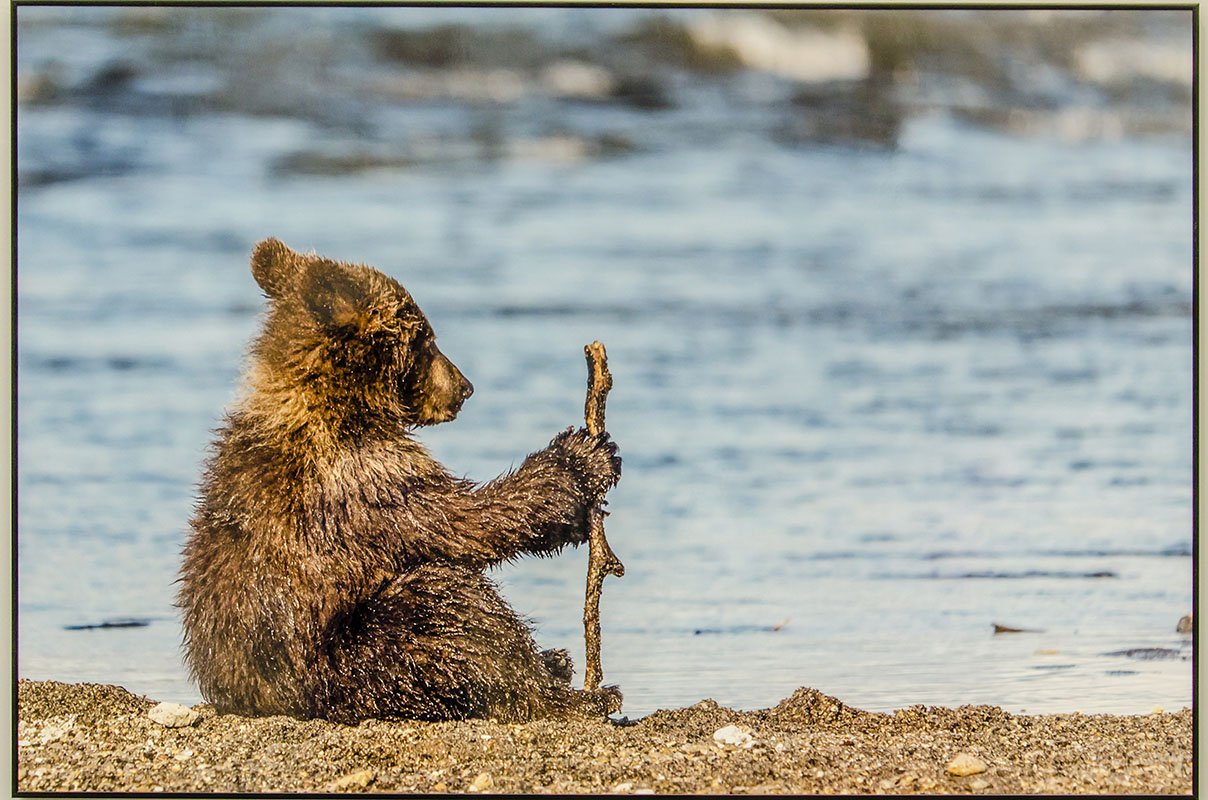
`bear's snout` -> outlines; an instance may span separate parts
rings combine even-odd
[[[458,413],[465,402],[474,393],[474,388],[471,382],[450,362],[450,366],[457,385],[456,392],[450,405],[450,409],[453,414]]]
[[[424,382],[423,401],[417,421],[421,425],[436,424],[454,419],[464,403],[473,393],[474,387],[448,358],[436,350],[434,359],[429,368]]]

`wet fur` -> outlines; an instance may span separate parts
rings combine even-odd
[[[452,475],[411,436],[414,427],[452,420],[473,388],[439,349],[428,321],[402,286],[373,268],[301,254],[270,238],[255,248],[251,271],[270,301],[264,328],[251,347],[244,398],[225,416],[201,481],[200,496],[183,558],[178,602],[184,619],[186,663],[206,699],[224,713],[321,717],[343,722],[392,717],[443,719],[485,716],[514,720],[574,713],[605,714],[621,707],[616,689],[587,693],[569,688],[570,662],[563,651],[539,652],[526,624],[499,595],[483,570],[525,554],[550,555],[586,539],[588,510],[620,476],[620,460],[609,438],[567,429],[513,472],[480,486]]]

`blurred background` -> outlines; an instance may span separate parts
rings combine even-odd
[[[615,379],[607,420],[625,459],[624,480],[611,495],[607,533],[628,574],[606,582],[602,605],[605,681],[621,685],[630,717],[711,697],[732,707],[768,707],[804,684],[871,711],[923,704],[994,703],[1014,712],[1145,712],[1191,705],[1191,638],[1175,629],[1192,604],[1192,11],[821,10],[54,7],[17,9],[19,675],[117,684],[164,701],[199,702],[181,664],[173,584],[207,442],[237,390],[240,362],[263,305],[246,263],[253,243],[272,234],[297,249],[378,266],[408,287],[477,391],[456,422],[420,434],[452,471],[487,481],[582,418],[585,342],[604,340]],[[581,677],[585,549],[505,567],[495,574],[513,605],[533,619],[541,646],[571,649]]]

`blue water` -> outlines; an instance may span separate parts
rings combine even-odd
[[[602,606],[605,680],[621,685],[630,717],[711,697],[732,707],[766,707],[805,684],[872,711],[922,704],[994,703],[1012,711],[1142,713],[1191,705],[1191,640],[1173,629],[1192,604],[1192,168],[1190,140],[1177,135],[1079,141],[980,130],[940,112],[909,117],[896,149],[786,144],[758,133],[770,112],[704,99],[660,117],[617,107],[575,106],[564,113],[579,130],[627,131],[650,145],[613,158],[456,159],[340,176],[281,176],[272,166],[284,154],[361,136],[305,119],[222,111],[167,116],[72,103],[19,109],[19,172],[74,168],[78,176],[22,186],[18,214],[18,670],[21,677],[115,683],[164,701],[199,702],[181,664],[173,583],[210,431],[236,395],[240,362],[262,305],[246,264],[253,243],[272,234],[298,249],[379,266],[406,285],[431,318],[443,348],[477,387],[458,420],[419,435],[454,472],[487,481],[581,418],[586,371],[581,345],[605,341],[614,378],[607,424],[625,459],[623,482],[611,493],[607,533],[628,574],[606,582]],[[534,621],[541,646],[570,648],[581,666],[585,550],[510,566],[495,573],[509,600]],[[438,103],[384,107],[369,116],[378,141],[456,138],[485,111]],[[78,68],[105,62],[119,39],[102,29],[47,25],[23,31],[25,64],[70,34]],[[150,621],[140,628],[70,631],[66,627],[128,617]],[[1135,648],[1165,648],[1166,659],[1108,655]],[[993,622],[1039,631],[994,636]]]

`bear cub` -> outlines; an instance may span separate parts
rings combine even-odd
[[[414,428],[453,420],[474,387],[439,349],[429,321],[400,283],[370,267],[295,252],[273,238],[254,248],[250,269],[268,300],[268,312],[245,367],[245,396],[225,415],[203,475],[179,579],[186,664],[205,698],[221,713],[319,717],[350,724],[366,718],[454,719],[480,716],[517,721],[545,716],[604,715],[621,709],[616,687],[587,692],[570,688],[571,664],[565,651],[539,651],[526,624],[501,597],[483,570],[527,553],[547,556],[587,540],[588,512],[620,478],[621,460],[608,436],[567,429],[511,472],[480,486],[454,476],[412,437]]]

